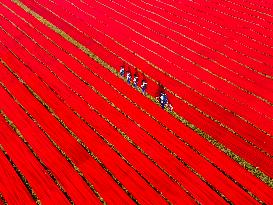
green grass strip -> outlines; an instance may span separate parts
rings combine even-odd
[[[169,113],[188,127],[190,128],[202,137],[208,141],[228,156],[239,164],[244,168],[251,173],[270,187],[273,188],[273,179],[268,176],[257,167],[255,167],[251,164],[242,158],[238,155],[234,153],[229,149],[206,133],[179,115],[178,113],[168,110]],[[74,39],[62,30],[57,27],[35,12],[18,0],[11,0],[16,4],[28,13],[30,14],[42,23],[54,31],[68,41],[81,50],[91,58],[97,62],[117,76],[120,74],[111,66],[105,62],[86,47]],[[152,101],[158,104],[157,100],[151,95],[147,94],[146,96]]]
[[[87,66],[77,58],[57,44],[50,38],[40,31],[38,30],[31,24],[26,20],[4,5],[2,6],[4,6],[10,11],[14,14],[20,18],[26,23],[42,35],[48,40],[51,42],[61,50],[69,55],[77,61],[89,71],[98,78],[105,82],[108,85],[113,88],[116,92],[120,94],[127,100],[131,103],[133,104],[144,113],[146,114],[175,136],[180,140],[186,145],[190,147],[193,151],[205,159],[233,182],[245,191],[256,200],[260,203],[263,203],[259,198],[252,193],[240,183],[234,179],[209,159],[188,143],[173,131],[160,122],[160,121],[153,116],[142,108],[142,107],[134,102],[129,98],[120,92],[120,91],[107,81],[105,81],[102,77],[95,73]],[[120,112],[122,112],[122,114],[132,121],[141,129],[154,138],[154,137],[141,126],[136,122],[129,116],[119,109],[117,110]],[[133,168],[138,174],[158,192],[158,190],[148,181],[130,164],[129,165],[129,166]],[[114,146],[110,145],[108,141],[104,141],[113,149],[114,149],[117,154],[124,160],[128,163],[120,153],[116,150]],[[70,87],[57,76],[54,74],[55,76],[67,86],[71,89]],[[41,63],[45,66],[52,72],[42,61]],[[80,98],[86,102],[84,98],[81,97],[83,96],[79,96]],[[78,95],[73,89],[72,91],[77,95]],[[26,34],[30,39],[31,37]],[[34,55],[33,57],[36,59]]]

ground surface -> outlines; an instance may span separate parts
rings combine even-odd
[[[0,5],[0,185],[0,204],[163,204],[169,203],[176,204],[273,204],[273,3],[268,0],[190,0],[184,1],[156,0],[1,0]],[[138,73],[140,83],[144,78],[148,83],[147,95],[143,95],[140,89],[127,84],[119,74],[121,64],[133,74]],[[174,111],[161,109],[156,99],[160,91],[160,83],[164,87]]]

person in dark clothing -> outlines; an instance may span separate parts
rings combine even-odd
[[[123,78],[125,74],[125,69],[123,64],[120,68],[120,74]]]
[[[159,98],[162,109],[163,109],[166,107],[164,106],[168,104],[168,99],[166,93],[162,92],[161,92],[160,96],[160,100]]]
[[[136,74],[134,74],[133,85],[135,88],[138,86],[138,75]]]
[[[128,85],[129,84],[131,83],[131,73],[132,72],[128,71],[126,77]]]
[[[147,82],[144,78],[142,81],[141,88],[143,93],[146,94],[147,84]]]

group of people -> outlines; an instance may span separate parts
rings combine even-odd
[[[132,82],[133,87],[137,88],[139,83],[139,77],[137,73],[134,73],[133,80],[132,79],[132,74],[130,70],[125,71],[125,68],[123,64],[120,69],[120,73],[121,77],[125,78],[126,77],[126,79],[127,83],[131,85]],[[147,85],[147,81],[143,78],[141,84],[141,86],[140,86],[142,90],[143,94],[146,94]],[[126,76],[125,75],[126,73]]]
[[[123,64],[120,68],[120,76],[127,79],[126,80],[129,85],[131,85],[132,83],[133,87],[137,88],[138,86],[139,81],[139,77],[136,71],[133,76],[133,81],[132,78],[132,74],[130,70],[131,69],[126,70],[124,65]],[[167,95],[164,91],[164,87],[160,84],[159,86],[160,92],[159,96],[155,98],[159,101],[159,102],[162,108],[163,109],[167,108],[170,110],[174,109],[173,108],[169,102],[168,99]],[[143,94],[146,94],[147,85],[148,85],[146,80],[143,78],[140,86],[142,90]]]

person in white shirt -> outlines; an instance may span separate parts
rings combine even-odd
[[[147,82],[144,78],[142,81],[141,88],[143,93],[146,94],[147,84]]]
[[[128,85],[129,84],[131,83],[131,73],[132,72],[128,71],[126,77]]]
[[[136,74],[134,74],[133,82],[133,86],[136,88],[138,85],[138,75]]]

